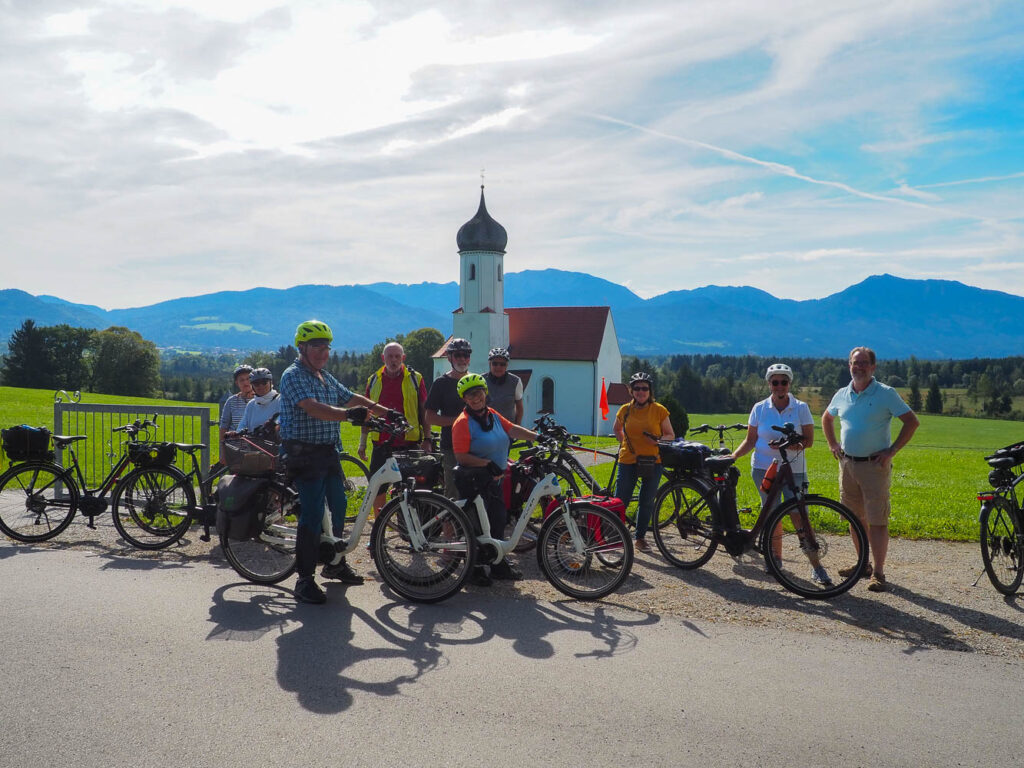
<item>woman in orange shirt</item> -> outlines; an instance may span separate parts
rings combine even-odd
[[[616,496],[628,504],[638,479],[641,483],[636,521],[636,548],[642,552],[650,551],[645,536],[650,523],[654,499],[661,477],[660,451],[656,439],[647,435],[658,435],[663,440],[673,440],[674,434],[667,409],[654,399],[652,376],[640,371],[630,378],[631,401],[619,408],[614,425],[614,433],[620,443],[618,475],[616,486]]]

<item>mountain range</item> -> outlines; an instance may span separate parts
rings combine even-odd
[[[505,306],[610,306],[623,354],[647,355],[704,353],[730,355],[844,357],[852,346],[867,344],[885,358],[918,357],[928,359],[999,357],[1024,354],[1024,297],[973,287],[956,281],[903,279],[889,275],[874,276],[823,299],[801,300],[780,299],[752,287],[711,286],[673,291],[645,300],[620,285],[588,274],[550,269],[505,274]],[[457,282],[408,284],[381,283],[348,286],[304,285],[285,289],[259,288],[175,299],[143,307],[109,310],[13,289],[0,290],[0,339],[6,339],[29,317],[39,325],[62,324],[101,329],[116,325],[129,327],[161,347],[194,350],[235,349],[275,349],[290,342],[296,324],[313,316],[329,322],[337,335],[336,348],[365,352],[384,337],[432,326],[446,335],[451,332],[451,314],[459,302]]]

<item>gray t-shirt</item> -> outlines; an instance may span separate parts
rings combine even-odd
[[[505,375],[503,382],[498,383],[496,378],[489,372],[483,375],[488,385],[488,405],[510,421],[515,422],[515,403],[523,399],[523,389],[522,380],[514,374],[509,373]]]

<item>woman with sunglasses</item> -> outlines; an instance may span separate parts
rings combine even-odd
[[[661,476],[660,450],[657,441],[647,435],[660,435],[661,440],[673,440],[674,434],[667,409],[654,399],[652,376],[640,371],[630,378],[631,401],[622,406],[617,413],[613,431],[620,443],[618,473],[615,492],[617,497],[624,500],[631,499],[638,480],[641,484],[637,510],[635,540],[637,549],[643,552],[650,551],[645,536],[650,522],[654,500]]]
[[[748,430],[743,442],[729,455],[736,459],[754,450],[754,455],[751,462],[753,481],[758,490],[763,505],[768,495],[761,489],[762,482],[773,461],[780,459],[779,451],[768,444],[781,434],[771,428],[791,422],[802,431],[804,450],[813,444],[814,424],[808,405],[790,394],[793,377],[792,369],[784,363],[774,363],[768,367],[765,378],[770,387],[770,396],[754,405],[748,420]],[[797,487],[802,487],[807,481],[806,459],[803,450],[790,455],[791,465]],[[790,493],[787,488],[779,501],[789,497]]]

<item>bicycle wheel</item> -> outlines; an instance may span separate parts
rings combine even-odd
[[[980,519],[980,541],[982,558],[986,572],[993,586],[1002,594],[1011,595],[1016,593],[1024,576],[1024,530],[1022,530],[1020,517],[1006,498],[995,496],[983,509]]]
[[[679,479],[668,483],[659,489],[654,502],[654,517],[664,523],[652,527],[655,542],[662,555],[672,564],[682,569],[695,569],[704,565],[714,554],[718,546],[718,539],[715,533],[713,523],[716,516],[717,504],[712,490],[695,480]]]
[[[616,515],[597,505],[578,501],[566,504],[551,514],[542,526],[537,547],[538,564],[546,577],[558,590],[571,597],[583,600],[599,599],[618,589],[628,576],[633,565],[633,545],[627,528]],[[573,528],[579,538],[578,544]]]
[[[851,510],[831,499],[808,494],[802,498],[789,500],[769,513],[760,543],[768,569],[785,588],[803,597],[821,599],[830,598],[849,590],[857,581],[868,559],[868,540],[864,527]],[[845,577],[840,576],[841,568],[851,574]]]
[[[340,462],[344,478],[344,485],[347,502],[346,513],[346,521],[351,523],[356,519],[368,489],[370,476],[367,466],[356,457],[346,453],[341,453]]]
[[[154,550],[166,547],[179,540],[190,526],[196,505],[194,491],[188,478],[174,467],[142,467],[132,471],[117,483],[112,504],[112,515],[114,526],[125,541],[140,549]]]
[[[466,516],[454,503],[439,494],[426,490],[413,492],[407,496],[411,513],[417,516],[426,540],[426,547],[417,552],[411,544],[402,507],[404,496],[393,498],[383,506],[375,521],[371,537],[371,549],[378,572],[392,591],[404,598],[418,602],[433,603],[446,599],[461,589],[475,561],[476,539]]]
[[[59,465],[46,462],[29,462],[14,465],[0,477],[0,530],[12,539],[24,542],[39,542],[55,537],[68,527],[76,512],[79,499],[79,492],[77,486]]]
[[[261,584],[275,584],[293,574],[296,564],[295,546],[299,515],[298,497],[289,488],[273,483],[261,492],[253,502],[260,505],[259,520],[259,533],[254,537],[242,540],[233,540],[224,535],[220,535],[220,544],[229,563],[241,576],[250,581]]]

